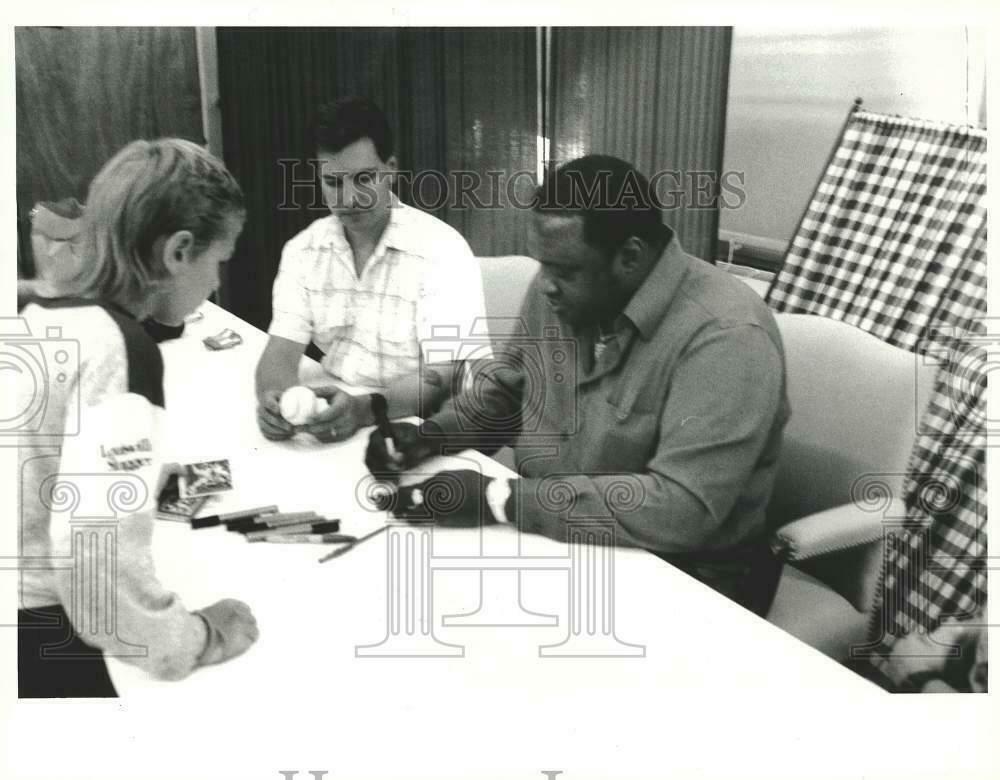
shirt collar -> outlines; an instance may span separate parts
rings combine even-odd
[[[394,193],[390,193],[391,202],[389,222],[386,227],[376,246],[373,256],[379,254],[383,248],[390,248],[400,251],[406,251],[412,248],[413,231],[406,229],[409,222],[409,207],[402,203]],[[328,234],[339,242],[346,243],[346,238],[342,223],[336,215],[331,214],[328,225]]]
[[[688,270],[687,257],[675,233],[671,233],[667,244],[651,272],[630,300],[623,313],[626,318],[632,322],[644,340],[649,340],[655,332],[667,311]]]

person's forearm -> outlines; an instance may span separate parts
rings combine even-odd
[[[409,374],[392,381],[383,392],[387,405],[387,415],[390,420],[417,416],[425,419],[431,417],[448,395],[452,379],[458,370],[458,364],[436,364],[429,366],[425,366],[419,374]],[[368,427],[376,424],[371,401],[371,393],[350,394],[354,406],[353,418],[358,427]]]
[[[460,363],[442,363],[423,366],[420,372],[402,377],[390,383],[385,392],[388,405],[388,414],[391,419],[398,419],[413,416],[428,418],[437,411],[451,393],[452,381],[459,369]],[[365,424],[375,424],[373,419]]]
[[[474,374],[470,379],[470,391],[453,395],[430,420],[441,431],[441,435],[470,447],[489,453],[513,442],[520,431],[523,378],[517,371],[497,360],[469,367]]]
[[[258,397],[269,391],[282,391],[298,383],[298,366],[301,359],[297,356],[293,359],[269,353],[266,349],[264,354],[258,364],[255,374],[256,393]]]
[[[604,518],[614,522],[616,544],[639,547],[665,553],[687,553],[712,547],[727,536],[720,527],[724,521],[714,515],[709,507],[681,485],[658,475],[624,473],[593,475],[557,475],[547,478],[531,478],[514,480],[507,506],[508,520],[516,521],[521,531],[540,534],[559,541],[568,541],[568,530],[574,519],[596,521]]]

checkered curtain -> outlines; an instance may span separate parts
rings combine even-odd
[[[854,111],[848,120],[839,145],[819,183],[766,300],[777,310],[827,316],[847,322],[939,366],[932,395],[916,435],[906,487],[907,524],[888,533],[880,608],[875,610],[869,654],[885,653],[896,637],[913,630],[930,631],[944,619],[970,617],[986,601],[985,373],[986,369],[986,138],[984,130]]]

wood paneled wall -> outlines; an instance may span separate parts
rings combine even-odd
[[[119,27],[89,28],[20,27],[15,29],[17,190],[19,235],[25,231],[26,216],[35,202],[74,196],[83,202],[91,178],[118,149],[134,139],[176,136],[204,143],[195,35],[194,28]],[[31,263],[19,253],[19,272],[31,275]]]

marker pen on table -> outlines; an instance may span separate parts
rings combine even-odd
[[[318,522],[301,523],[292,525],[272,527],[260,527],[243,533],[249,541],[254,541],[269,535],[288,535],[304,533],[328,533],[337,532],[341,529],[339,520],[322,520]]]
[[[225,524],[229,531],[246,532],[266,528],[271,528],[302,523],[308,521],[317,522],[321,520],[320,516],[314,511],[306,511],[290,513],[274,513],[238,519]]]
[[[239,521],[250,520],[262,515],[266,515],[277,512],[278,507],[274,505],[269,505],[228,513],[212,515],[199,518],[195,518],[191,520],[191,528],[196,529],[207,528]]]
[[[318,561],[321,563],[331,560],[347,553],[366,541],[375,537],[384,532],[389,528],[389,524],[386,524],[350,543],[346,544],[323,557]]]
[[[296,543],[319,544],[344,543],[353,543],[357,541],[357,537],[335,533],[323,533],[321,534],[274,534],[256,539],[251,539],[250,542],[261,543],[285,543],[289,544]]]

